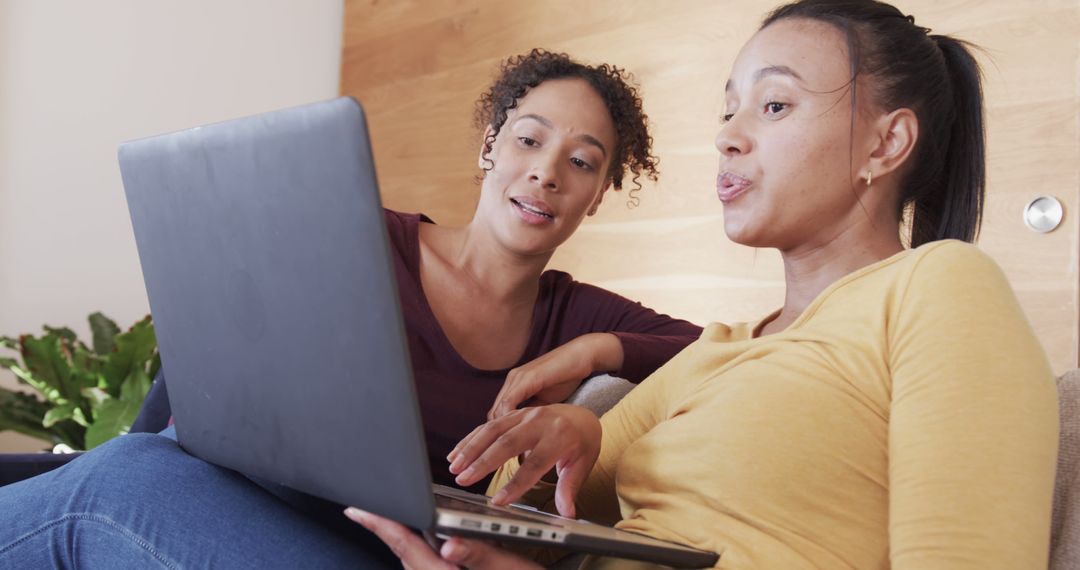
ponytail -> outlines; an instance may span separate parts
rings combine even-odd
[[[965,43],[947,36],[935,35],[930,37],[941,50],[950,84],[952,110],[947,145],[940,150],[944,153],[940,175],[941,186],[911,200],[911,246],[915,247],[935,240],[952,239],[974,242],[979,232],[985,193],[985,140],[983,99],[979,66]]]

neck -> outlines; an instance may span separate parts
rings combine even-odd
[[[801,315],[813,300],[831,285],[848,274],[887,258],[903,250],[898,232],[879,232],[870,233],[853,228],[822,243],[781,251],[784,265],[786,290],[784,306],[775,321],[784,328]]]
[[[435,248],[453,272],[460,276],[461,284],[493,300],[503,303],[522,303],[532,306],[535,302],[539,287],[539,279],[554,252],[529,256],[514,253],[501,246],[485,226],[471,222],[467,226],[459,228],[449,228],[444,240]]]

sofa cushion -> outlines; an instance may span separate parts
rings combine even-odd
[[[1050,570],[1060,570],[1080,568],[1080,485],[1080,401],[1080,368],[1065,374],[1058,379],[1059,404],[1061,428],[1052,517],[1050,554]]]
[[[591,410],[599,417],[611,408],[633,388],[634,384],[622,378],[604,374],[590,378],[579,387],[565,402],[587,408]]]

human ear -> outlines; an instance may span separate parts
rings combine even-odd
[[[478,158],[478,167],[482,170],[490,170],[492,163],[491,158],[487,156],[492,152],[494,143],[494,128],[489,124],[485,129],[482,135]]]
[[[900,108],[882,116],[875,122],[873,130],[874,135],[871,150],[865,172],[860,173],[861,177],[869,180],[871,176],[880,179],[886,175],[899,169],[910,157],[918,138],[919,130],[918,120],[914,112],[908,108]]]
[[[604,195],[611,186],[611,180],[609,177],[606,181],[603,187],[600,191],[590,208],[587,212],[587,216],[592,216],[596,214],[601,203]]]

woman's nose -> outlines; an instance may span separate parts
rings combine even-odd
[[[722,155],[730,157],[735,155],[744,154],[749,151],[750,145],[750,141],[740,124],[737,123],[738,119],[737,116],[733,116],[720,130],[715,139],[715,145],[717,149]]]
[[[537,158],[529,173],[529,181],[539,185],[544,189],[553,191],[558,190],[559,186],[558,181],[558,167],[554,159],[548,156],[542,156]]]

